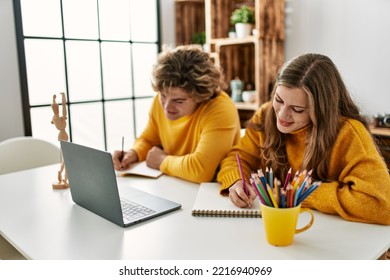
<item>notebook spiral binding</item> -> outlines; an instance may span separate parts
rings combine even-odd
[[[238,211],[232,210],[233,211],[219,210],[193,210],[192,213],[193,216],[215,217],[233,217],[254,218],[261,218],[261,212],[259,211],[252,211],[254,210],[248,211],[242,210]]]

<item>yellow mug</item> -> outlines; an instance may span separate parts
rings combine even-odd
[[[270,244],[277,246],[287,246],[292,244],[294,239],[294,235],[305,231],[311,227],[314,221],[314,214],[310,209],[306,208],[301,208],[301,204],[295,207],[289,208],[276,208],[268,206],[261,204],[261,210],[264,227],[267,240]],[[303,227],[299,229],[296,228],[298,217],[301,212],[307,212],[311,214],[311,218],[308,224]]]

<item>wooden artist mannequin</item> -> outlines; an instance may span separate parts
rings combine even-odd
[[[51,105],[54,115],[51,122],[59,130],[58,139],[60,141],[68,141],[69,138],[67,132],[65,131],[66,125],[67,116],[66,103],[66,98],[64,93],[61,93],[62,97],[62,116],[59,115],[59,107],[56,101],[56,95],[53,95],[53,102]],[[58,172],[58,182],[52,184],[54,189],[64,189],[69,187],[68,180],[63,159],[61,154],[60,157],[60,169]],[[63,178],[62,173],[65,173]]]

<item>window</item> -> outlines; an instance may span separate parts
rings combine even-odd
[[[160,45],[158,18],[158,0],[33,0],[16,0],[14,6],[18,42],[25,130],[26,135],[42,138],[57,143],[58,130],[50,123],[53,115],[51,105],[54,94],[62,112],[60,92],[64,92],[67,98],[68,110],[67,132],[71,141],[96,148],[112,151],[121,147],[122,137],[125,137],[126,148],[130,147],[132,141],[142,132],[148,118],[148,113],[154,93],[150,82],[152,67],[156,60]]]

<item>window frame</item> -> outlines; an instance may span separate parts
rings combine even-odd
[[[156,41],[150,42],[130,41],[93,39],[84,39],[66,38],[64,33],[63,4],[60,0],[61,14],[62,38],[52,37],[24,36],[21,7],[21,0],[13,0],[15,21],[18,57],[19,66],[20,82],[22,105],[24,129],[25,136],[33,136],[31,113],[31,109],[42,107],[50,107],[52,103],[40,104],[30,104],[26,62],[25,44],[24,43],[25,39],[41,39],[48,40],[53,39],[62,41],[64,53],[65,89],[65,94],[67,98],[67,102],[68,122],[67,127],[69,134],[69,141],[73,141],[72,132],[72,126],[71,122],[72,114],[69,109],[71,105],[75,104],[92,103],[100,102],[102,106],[103,129],[104,143],[104,149],[107,149],[107,135],[105,109],[104,103],[108,101],[125,101],[130,100],[132,104],[133,137],[136,139],[138,132],[144,128],[137,129],[136,102],[138,100],[155,97],[154,95],[142,96],[137,96],[133,81],[131,85],[133,94],[128,97],[112,98],[106,98],[104,95],[104,88],[102,87],[101,100],[81,101],[69,102],[69,86],[66,51],[66,41],[91,41],[99,43],[100,63],[100,75],[101,81],[103,81],[102,58],[102,43],[107,42],[129,43],[131,50],[134,43],[148,44],[152,44],[156,45],[157,55],[161,50],[161,43],[160,0],[155,0],[157,22],[156,30],[157,36]],[[133,60],[131,60],[131,79],[134,79],[133,64]],[[98,13],[98,28],[100,23]],[[99,5],[99,0],[96,0],[97,5]],[[57,100],[60,95],[57,92]]]

